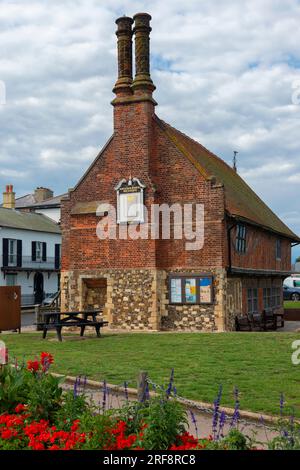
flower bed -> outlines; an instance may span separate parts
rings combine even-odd
[[[89,450],[93,449],[114,450],[202,450],[209,449],[242,450],[255,449],[262,446],[244,435],[238,430],[239,412],[238,392],[236,389],[236,407],[228,434],[224,435],[225,414],[219,411],[222,392],[221,387],[214,404],[215,408],[212,423],[212,435],[201,440],[187,432],[187,417],[185,409],[176,399],[173,370],[168,386],[157,397],[150,398],[148,391],[143,402],[127,402],[119,409],[106,409],[106,388],[104,387],[103,401],[98,407],[88,401],[84,391],[85,380],[78,379],[72,391],[63,391],[61,378],[53,377],[48,371],[54,359],[50,354],[43,352],[39,358],[24,364],[6,365],[0,371],[0,450]],[[300,449],[300,436],[299,427],[291,418],[288,422],[282,418],[279,424],[278,437],[268,443],[269,449]],[[196,433],[198,433],[196,418],[192,415]],[[284,400],[282,396],[281,401],[281,414]],[[125,384],[124,395],[128,398]]]

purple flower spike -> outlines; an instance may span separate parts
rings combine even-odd
[[[280,415],[282,418],[283,414],[284,408],[285,399],[283,393],[281,393],[280,396]]]
[[[230,427],[232,428],[237,426],[240,416],[239,410],[240,406],[239,395],[239,391],[237,387],[236,386],[234,390],[235,404],[234,412],[233,414]]]
[[[224,427],[226,422],[227,416],[226,418],[226,413],[223,411],[222,410],[220,417],[219,423],[219,427],[218,431],[217,440],[221,439],[219,438],[224,438]]]
[[[196,434],[197,439],[198,437],[198,432],[197,421],[195,415],[192,410],[190,410],[190,414],[192,422],[194,426]]]
[[[167,398],[169,398],[170,397],[173,386],[174,378],[174,368],[172,368],[171,373],[169,384],[167,389],[166,394]]]
[[[219,419],[219,411],[222,394],[223,388],[222,390],[222,385],[220,385],[218,395],[214,402],[214,407],[212,425],[212,431],[214,440],[218,439],[217,438],[217,430]]]
[[[150,397],[149,386],[148,382],[146,382],[145,393],[145,400],[148,401],[150,400]]]

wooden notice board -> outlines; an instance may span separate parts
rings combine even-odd
[[[0,287],[0,331],[13,330],[17,329],[21,331],[21,286],[6,286],[4,287]]]

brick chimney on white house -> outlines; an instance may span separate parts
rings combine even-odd
[[[15,208],[15,193],[13,190],[13,185],[6,185],[6,190],[7,191],[3,192],[3,206],[4,208],[13,209]]]
[[[35,190],[34,195],[36,202],[39,203],[44,201],[53,197],[54,194],[53,191],[47,188],[41,187],[37,187]]]

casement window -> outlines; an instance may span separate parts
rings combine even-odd
[[[211,304],[213,301],[213,280],[212,276],[198,275],[171,275],[169,278],[169,298],[170,304],[185,304],[189,305],[204,304]]]
[[[272,289],[270,288],[263,288],[263,303],[264,309],[270,309],[273,305],[272,306],[273,301],[272,296]]]
[[[34,241],[32,243],[32,261],[40,262],[44,261],[43,262],[47,261],[47,246],[46,242]]]
[[[240,253],[245,253],[246,251],[246,226],[241,224],[238,224],[236,228],[236,251]]]
[[[17,262],[17,241],[18,240],[10,239],[8,241],[8,266],[16,266]]]
[[[248,314],[253,314],[258,313],[258,289],[256,288],[248,288],[247,291],[247,298]]]
[[[281,307],[281,288],[279,287],[273,287],[272,290],[271,302],[271,306],[275,308]]]
[[[10,239],[4,238],[2,243],[3,259],[3,266],[6,267],[21,267],[22,265],[22,240]]]
[[[276,258],[277,260],[281,260],[281,241],[282,240],[278,239],[276,241]]]
[[[61,245],[59,244],[55,244],[55,269],[60,269],[61,263]]]

